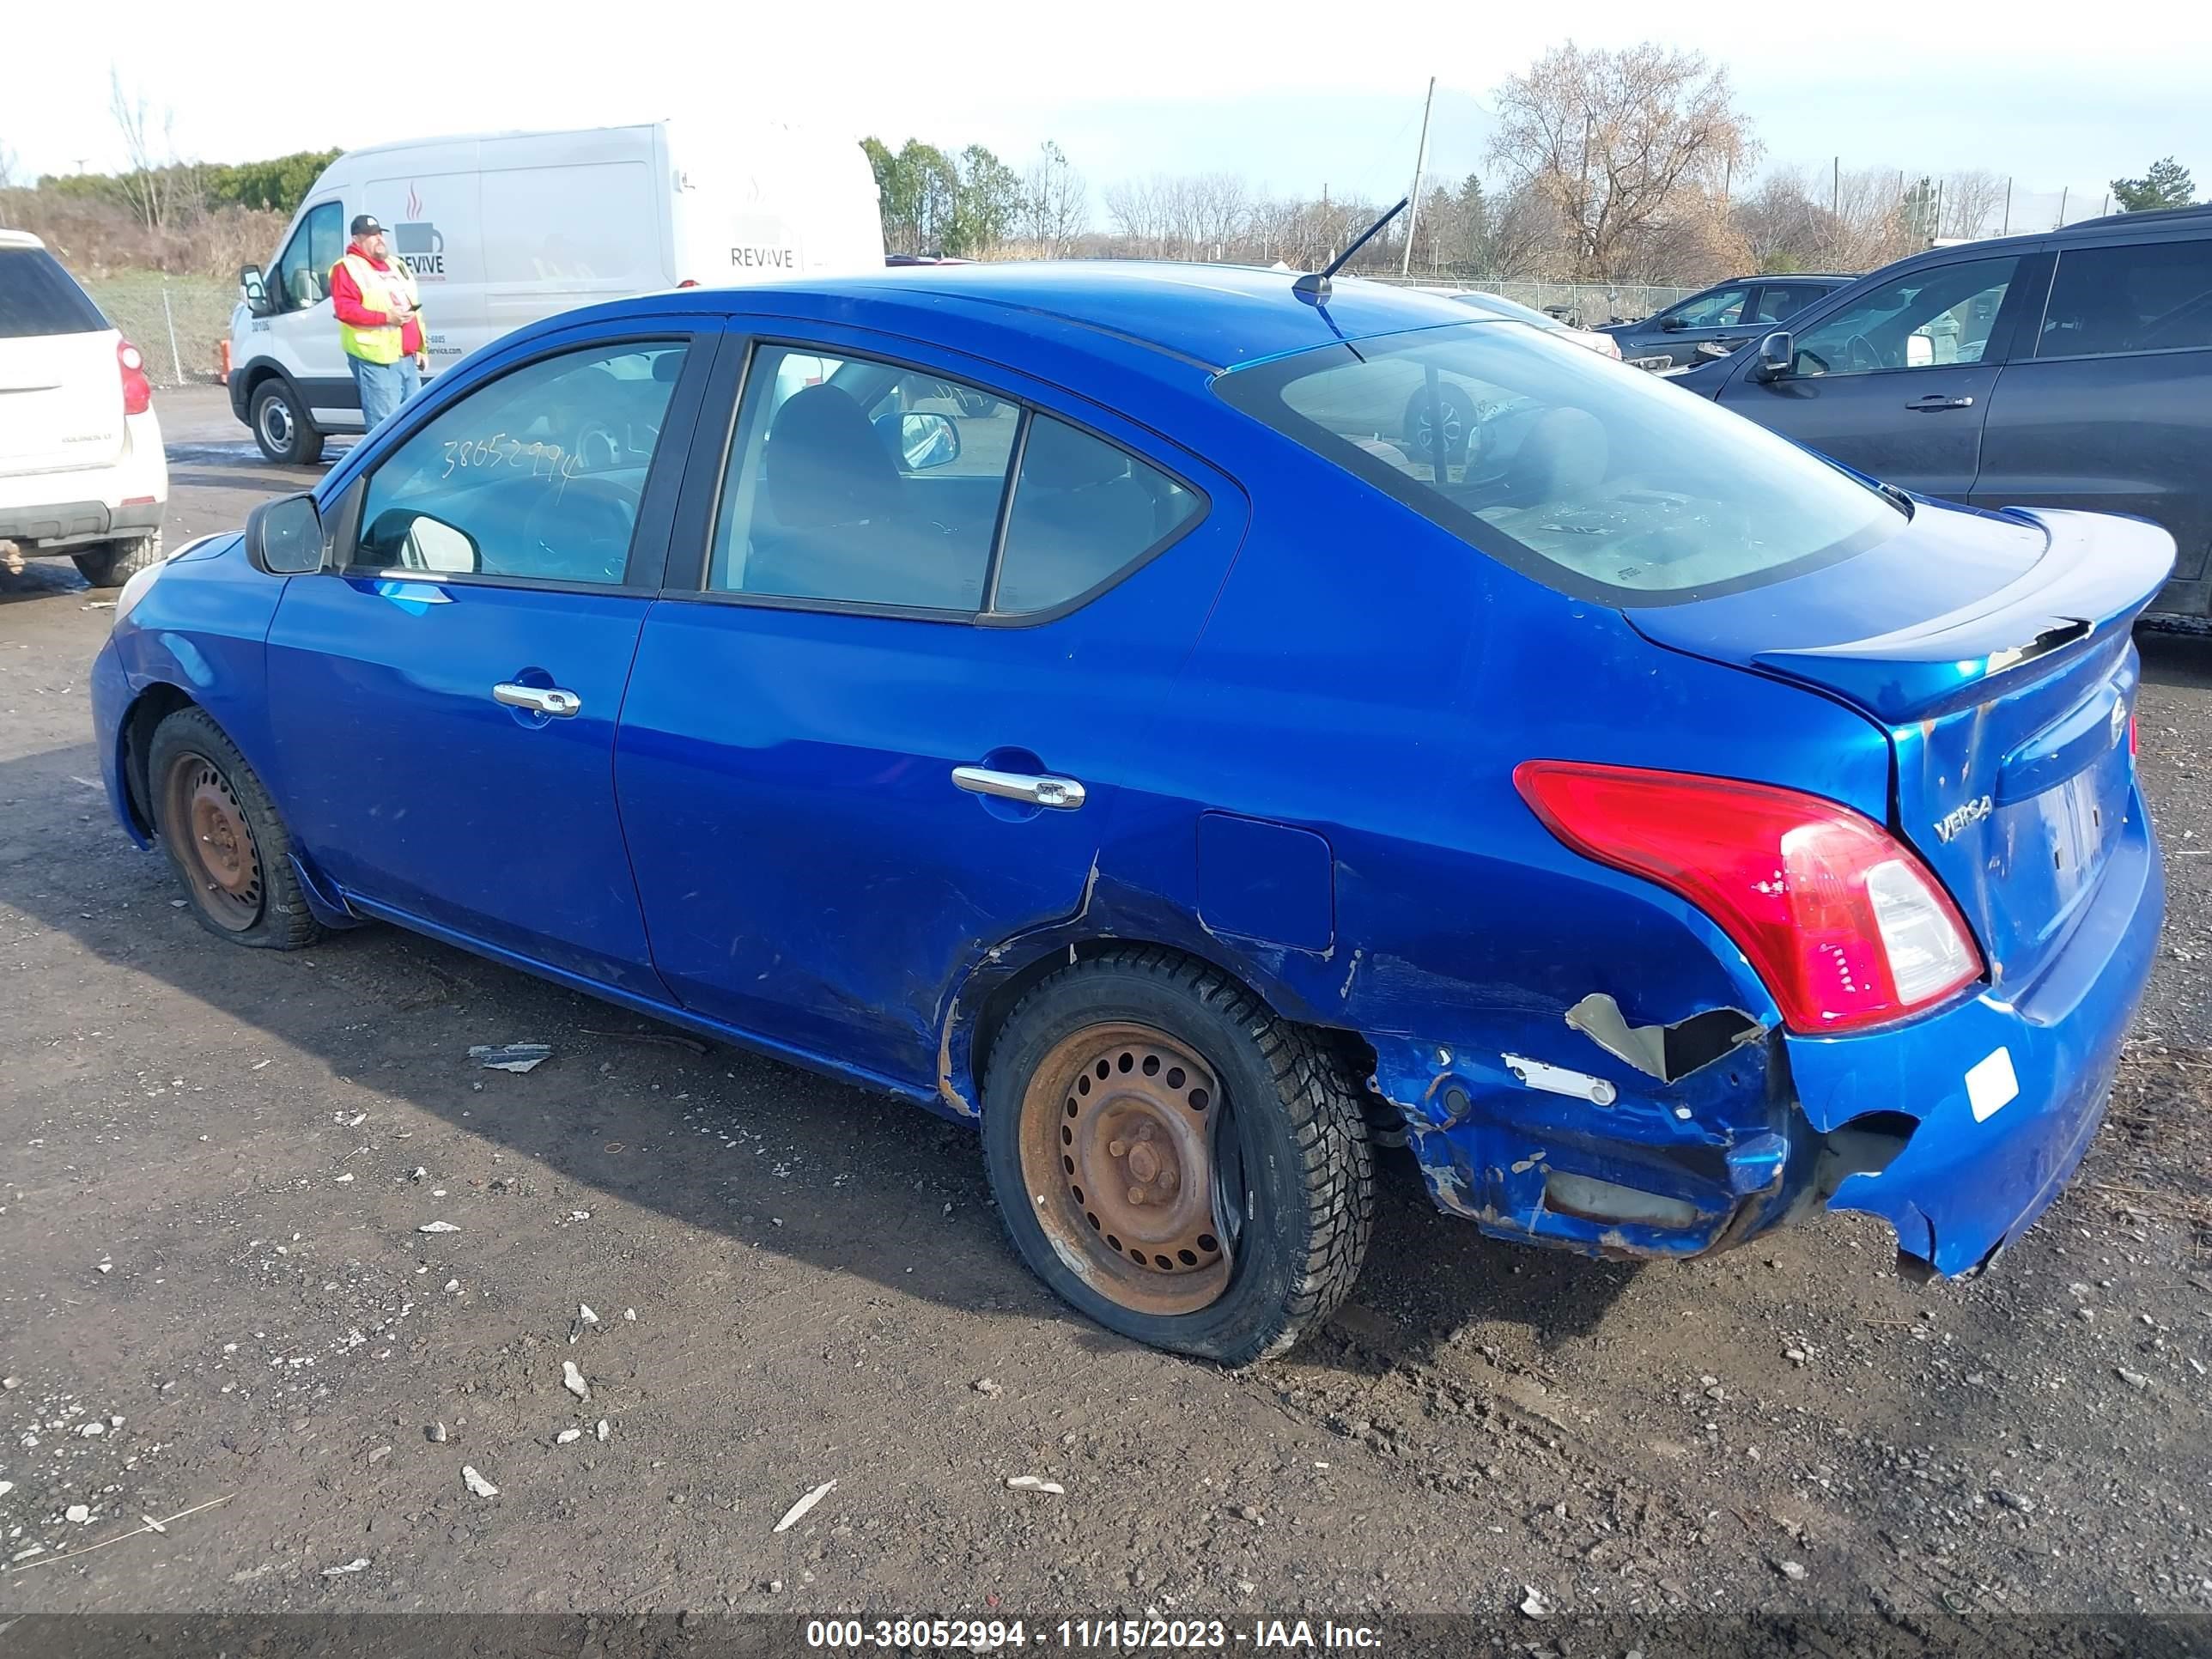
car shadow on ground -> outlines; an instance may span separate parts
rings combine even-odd
[[[0,860],[0,901],[118,969],[156,981],[191,1004],[254,1028],[343,1082],[426,1111],[569,1184],[908,1295],[965,1309],[1059,1318],[1082,1346],[1109,1352],[1125,1345],[1062,1307],[1022,1267],[1002,1236],[971,1127],[731,1046],[697,1047],[690,1035],[439,943],[380,925],[339,934],[297,954],[239,950],[209,934],[179,908],[167,859],[134,850],[108,822],[90,743],[0,763],[0,836],[26,852]],[[1406,1152],[1382,1155],[1376,1244],[1339,1338],[1304,1351],[1309,1358],[1367,1373],[1427,1357],[1486,1321],[1522,1326],[1546,1348],[1589,1334],[1632,1278],[1631,1268],[1498,1243],[1434,1210]],[[555,1058],[526,1076],[485,1072],[466,1058],[471,1044],[547,1041]],[[328,1121],[328,1103],[312,1092],[297,1107],[303,1127]],[[191,1056],[191,1068],[220,1088],[221,1051]],[[149,992],[154,1017],[198,1022],[195,1015]],[[250,1063],[238,1043],[239,1084]]]

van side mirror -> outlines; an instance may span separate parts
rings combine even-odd
[[[1778,330],[1765,335],[1758,344],[1756,359],[1752,367],[1752,379],[1762,382],[1768,382],[1787,377],[1792,371],[1796,355],[1793,335],[1789,330]]]
[[[241,268],[239,274],[239,283],[241,298],[253,315],[265,315],[269,308],[264,272],[258,264],[249,264]]]
[[[258,568],[274,575],[307,574],[322,569],[327,553],[320,516],[313,495],[302,494],[265,502],[253,509],[246,521],[245,538],[248,557]]]

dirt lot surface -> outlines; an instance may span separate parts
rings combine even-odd
[[[110,619],[64,561],[0,582],[0,1620],[22,1611],[836,1610],[1012,1615],[1475,1613],[1506,1647],[1601,1653],[1583,1620],[1658,1638],[1710,1613],[1835,1614],[1924,1636],[1992,1617],[2212,1611],[2212,640],[2146,634],[2142,763],[2168,852],[2172,914],[2111,1119],[2072,1191],[1984,1280],[1917,1287],[1896,1276],[1886,1227],[1839,1216],[1710,1261],[1634,1269],[1497,1245],[1431,1212],[1408,1164],[1389,1162],[1376,1243],[1353,1306],[1289,1359],[1234,1376],[1114,1340],[1065,1312],[1020,1268],[1000,1235],[971,1134],[897,1104],[668,1031],[442,946],[373,927],[289,957],[227,949],[178,908],[164,863],[128,847],[98,789],[83,681]],[[253,500],[310,479],[262,463],[215,393],[164,397],[176,471],[171,538],[237,522]],[[554,1058],[526,1076],[480,1070],[470,1045],[546,1041]],[[773,1530],[797,1498],[835,1481],[802,1520]]]

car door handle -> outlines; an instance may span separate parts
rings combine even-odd
[[[1062,776],[1015,774],[966,765],[953,768],[951,777],[957,788],[1054,809],[1072,811],[1079,808],[1087,798],[1085,786],[1075,779]]]
[[[1971,408],[1975,401],[1971,396],[1953,397],[1939,393],[1929,393],[1905,404],[1907,410],[1921,412],[1930,412],[1945,410]]]
[[[556,688],[541,688],[514,683],[500,683],[492,688],[493,699],[502,705],[531,710],[552,718],[572,718],[580,711],[581,698],[571,691]]]

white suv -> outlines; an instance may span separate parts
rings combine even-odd
[[[111,586],[160,562],[168,472],[151,391],[138,350],[113,328],[85,292],[33,235],[0,229],[0,556],[67,555],[94,586]]]

